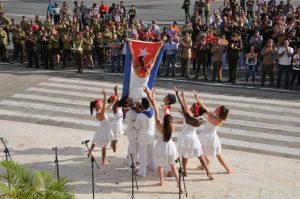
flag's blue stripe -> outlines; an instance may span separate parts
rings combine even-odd
[[[131,64],[132,60],[130,48],[128,44],[128,42],[126,42],[126,53],[125,60],[124,73],[123,88],[122,97],[130,95],[129,94],[130,79],[131,73],[131,68],[132,68]]]
[[[154,65],[151,71],[148,82],[148,88],[151,90],[153,86],[155,78],[159,69],[160,64],[162,59],[164,48],[163,50],[163,46],[160,50],[160,51],[157,57]]]

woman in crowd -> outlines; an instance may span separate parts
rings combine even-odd
[[[265,78],[268,73],[269,75],[270,86],[273,86],[274,82],[274,75],[275,61],[277,54],[277,48],[275,47],[272,39],[270,39],[266,42],[266,46],[263,49],[261,53],[263,57],[262,62],[262,67],[261,82],[261,86],[264,86],[265,84]]]
[[[253,45],[250,46],[250,50],[246,55],[246,67],[247,65],[246,72],[246,81],[247,83],[250,75],[252,78],[252,83],[255,83],[256,69],[258,55],[259,54],[255,52],[255,46]]]

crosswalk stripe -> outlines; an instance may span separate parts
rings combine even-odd
[[[259,143],[249,142],[245,141],[222,138],[221,143],[222,141],[222,145],[231,146],[233,147],[231,148],[237,147],[247,149],[249,152],[249,150],[257,152],[262,151],[266,152],[270,154],[276,153],[281,154],[288,157],[299,158],[300,156],[300,149],[292,148],[288,147],[278,146],[274,147],[274,145],[265,144]]]
[[[294,109],[282,107],[275,107],[267,106],[256,104],[251,104],[241,103],[231,102],[220,100],[205,100],[204,103],[207,104],[221,104],[234,107],[252,109],[265,111],[268,110],[276,112],[288,112],[298,114],[300,115],[300,110],[293,108]],[[77,90],[88,91],[95,91],[100,93],[101,87],[97,88],[88,86],[80,86],[72,84],[60,83],[55,83],[43,82],[38,84],[41,86],[53,87],[58,88],[65,88]],[[175,107],[179,107],[179,105],[177,104],[173,106]],[[112,88],[112,85],[109,86]],[[231,98],[234,99],[234,97]]]
[[[67,113],[74,114],[83,115],[87,116],[90,115],[90,111],[87,105],[86,108],[87,109],[77,108],[71,108],[59,106],[44,104],[39,103],[23,102],[7,100],[2,100],[4,101],[0,101],[0,105],[16,107],[28,108],[30,109],[41,110],[45,110],[55,112]],[[112,118],[113,117],[113,113],[109,112],[107,113],[106,113],[108,117]]]
[[[241,120],[233,119],[231,119],[226,122],[228,126],[229,125],[236,125],[250,127],[262,128],[267,129],[279,131],[278,130],[293,132],[299,132],[299,128],[291,126],[285,125],[270,124],[261,122],[256,122]],[[35,95],[21,94],[15,94],[11,97],[15,98],[19,98],[33,100],[50,102],[55,103],[59,103],[75,105],[79,106],[88,107],[88,102],[86,101],[69,99],[63,98],[51,97]]]
[[[55,77],[48,79],[48,81],[53,82],[67,83],[79,85],[90,85],[100,87],[104,86],[108,87],[112,89],[115,84],[111,83],[103,82],[100,83],[95,81],[83,80],[67,79]],[[250,97],[235,96],[221,95],[202,93],[199,93],[199,96],[202,97],[215,99],[241,101],[245,102],[258,103],[262,103],[261,99],[254,98]],[[294,107],[300,107],[300,103],[299,101],[295,102],[295,101],[292,102],[280,100],[266,99],[264,99],[263,102],[266,103],[274,105],[282,105],[286,106],[288,105]],[[171,91],[169,90],[160,88],[156,88],[156,92],[160,92],[167,93]],[[193,97],[193,95],[191,92],[187,92],[185,96]],[[122,84],[117,84],[120,89],[122,88]]]
[[[92,126],[96,127],[99,126],[99,122],[90,120],[76,119],[71,118],[69,117],[51,116],[45,115],[31,114],[18,111],[14,111],[8,110],[0,109],[0,115],[9,116],[19,117],[26,118],[36,119],[46,121],[64,122],[82,125]]]
[[[257,113],[253,112],[241,111],[233,109],[232,111],[231,109],[231,115],[244,116],[248,116],[258,118],[269,119],[285,121],[290,122],[300,122],[298,118],[288,116],[269,114]],[[99,95],[92,93],[84,93],[78,92],[66,91],[51,89],[39,88],[35,87],[31,87],[25,90],[29,91],[45,93],[57,94],[73,96],[91,98],[91,99],[99,97]],[[173,116],[177,117],[181,117],[179,113],[175,111],[174,113],[173,111]],[[155,95],[158,100],[162,100],[164,96],[159,95]],[[179,109],[179,105],[176,106],[176,105],[172,107]],[[187,98],[187,101],[190,101],[190,98]]]
[[[215,95],[207,93],[199,93],[199,95],[209,109],[219,104],[229,106],[231,118],[222,126],[217,130],[224,148],[243,150],[268,154],[299,158],[300,139],[299,130],[300,105],[299,101],[287,101],[271,99],[262,99],[251,97],[244,97],[224,95]],[[0,115],[9,118],[15,117],[19,120],[23,121],[26,117],[31,121],[39,121],[51,125],[61,125],[73,128],[78,125],[82,128],[96,129],[100,124],[94,117],[90,117],[89,106],[89,102],[95,98],[102,97],[101,90],[105,88],[108,96],[113,94],[114,83],[75,79],[68,79],[53,77],[32,87],[27,88],[24,93],[17,93],[11,96],[11,100],[4,100],[0,101]],[[162,102],[164,96],[171,91],[163,88],[156,88],[156,95],[157,102]],[[172,114],[176,120],[182,117],[178,111],[181,108],[177,102],[172,109]],[[173,135],[175,141],[182,131],[182,125],[176,124],[176,129]],[[190,104],[195,101],[193,94],[190,92],[186,94],[186,100]],[[112,111],[107,111],[108,118],[114,117]],[[205,125],[202,125],[197,132],[201,133]],[[122,84],[117,84],[121,92]],[[42,115],[40,111],[45,111]]]
[[[229,128],[222,126],[221,128],[220,126],[218,133],[231,134],[231,135],[242,136],[246,136],[250,137],[266,139],[279,141],[292,142],[297,143],[300,147],[300,134],[299,137],[293,136],[281,135],[271,134],[273,133],[256,132],[242,129],[230,128]]]

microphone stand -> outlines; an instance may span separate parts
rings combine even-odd
[[[6,161],[7,162],[9,158],[11,162],[12,160],[12,159],[10,155],[9,151],[6,145],[3,137],[2,136],[1,140],[4,146],[4,150]],[[10,182],[10,178],[9,171],[7,168],[7,179],[9,187],[10,190],[11,187]]]
[[[87,148],[90,155],[91,161],[92,177],[92,185],[93,199],[95,198],[95,194],[94,183],[94,162],[95,164],[98,170],[99,169],[100,169],[96,161],[95,160],[95,159],[91,151],[90,150],[89,146],[86,144],[90,141],[88,140],[84,141],[82,143],[83,145],[84,143]]]
[[[55,147],[51,149],[55,151],[55,161],[54,161],[56,164],[56,168],[57,180],[59,180],[59,167],[57,153],[57,147]]]
[[[179,189],[178,187],[179,191],[179,199],[181,199],[181,194],[180,190],[181,184],[181,178],[183,179],[184,191],[186,193],[186,197],[188,197],[187,191],[186,188],[185,179],[183,173],[182,164],[180,158],[180,157],[174,162],[179,163],[179,167],[178,171],[179,175]]]
[[[134,182],[135,180],[137,190],[138,190],[138,186],[136,174],[135,169],[135,165],[134,161],[133,154],[130,154],[130,156],[132,163],[130,167],[132,171],[132,197],[130,198],[134,199]]]

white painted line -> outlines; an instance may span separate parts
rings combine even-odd
[[[66,113],[82,115],[89,116],[90,114],[89,106],[88,105],[84,106],[86,107],[86,109],[74,108],[70,108],[61,106],[44,104],[39,103],[14,101],[8,100],[2,100],[4,101],[0,101],[0,105],[16,107],[20,107],[25,108],[39,110],[44,110],[61,113]],[[111,118],[113,117],[113,113],[107,112],[107,116]],[[95,118],[93,117],[92,117],[91,120]]]
[[[233,102],[229,102],[221,100],[205,100],[204,103],[207,104],[225,105],[230,107],[231,108],[236,107],[240,108],[244,108],[254,110],[260,110],[264,111],[267,110],[282,113],[291,113],[300,114],[300,109],[294,109],[296,108],[291,109],[283,107],[279,107],[275,106],[275,107],[261,105],[253,103],[249,104],[238,102],[234,102],[235,97],[235,96],[230,97],[230,98]],[[60,88],[65,88],[84,91],[95,91],[100,93],[101,89],[104,88],[106,89],[105,84],[100,83],[96,89],[96,87],[86,86],[81,86],[74,84],[67,84],[62,82],[60,83],[54,83],[42,82],[37,85],[44,86]],[[111,92],[113,87],[112,85],[114,84],[109,84],[109,88],[110,88]],[[179,103],[173,106],[175,107],[179,107]],[[164,93],[169,93],[166,89]],[[191,95],[186,96],[191,98]]]
[[[89,105],[90,102],[88,101],[83,101],[68,99],[63,98],[59,98],[43,96],[35,95],[19,94],[15,94],[11,97],[15,98],[19,98],[31,100],[44,101],[48,102],[57,103],[67,104],[81,106],[85,106]]]
[[[252,112],[242,111],[241,111],[234,109],[230,110],[230,115],[245,116],[253,117],[255,118],[270,119],[283,121],[292,122],[299,122],[299,126],[300,125],[300,121],[298,117],[283,116],[279,114],[265,114]],[[74,96],[81,97],[85,97],[91,99],[99,97],[99,95],[92,93],[86,93],[78,92],[66,91],[51,89],[32,87],[29,88],[25,90],[29,91],[45,93]],[[155,96],[158,101],[162,101],[162,100],[164,96],[159,94]],[[173,115],[174,117],[178,117],[181,118],[181,114],[174,110]],[[187,102],[191,104],[194,99],[192,98],[187,98]],[[173,109],[180,109],[179,105],[174,105]],[[209,105],[208,108],[210,108]]]
[[[298,101],[294,101],[292,102],[280,100],[267,99],[263,99],[247,97],[235,96],[219,95],[202,93],[198,93],[199,97],[205,97],[215,99],[220,99],[224,100],[224,99],[237,101],[241,101],[255,103],[265,103],[277,105],[289,105],[295,107],[300,107],[300,102]],[[49,81],[64,83],[68,83],[84,85],[91,85],[100,87],[101,86],[106,86],[111,88],[112,89],[114,85],[118,85],[119,88],[122,89],[122,84],[117,84],[104,82],[100,82],[85,80],[67,79],[54,77],[49,79]],[[155,92],[169,93],[170,91],[171,90],[157,88]],[[193,95],[191,92],[187,92],[185,96],[193,97]],[[173,88],[172,88],[171,92],[174,93]]]
[[[300,144],[300,135],[299,137],[293,136],[279,135],[270,133],[258,132],[250,131],[242,129],[231,128],[227,128],[222,126],[218,129],[218,133],[222,134],[228,134],[236,136],[243,136],[255,138],[261,138],[271,140],[282,141],[295,143]]]
[[[275,130],[287,131],[299,133],[299,128],[286,125],[281,125],[271,124],[259,122],[254,122],[250,121],[233,119],[229,119],[226,123],[226,124],[231,125],[236,125],[250,127],[261,128]],[[89,105],[89,101],[84,101],[74,100],[63,98],[59,98],[43,96],[35,95],[20,94],[16,94],[11,97],[15,98],[19,98],[33,100],[50,102],[55,103],[59,103],[83,106],[87,107]]]
[[[296,156],[299,156],[299,149],[287,147],[280,146],[276,146],[276,147],[273,145],[265,144],[250,142],[245,141],[222,138],[221,140],[222,144],[226,145],[235,146],[243,148],[249,148],[255,150],[260,150],[267,151],[271,152],[284,154]]]
[[[28,118],[45,121],[63,122],[76,124],[80,125],[93,126],[95,127],[99,126],[99,121],[98,123],[95,119],[94,121],[90,120],[77,119],[68,117],[57,117],[45,115],[31,114],[18,111],[5,110],[1,109],[0,110],[0,115],[17,117]]]

